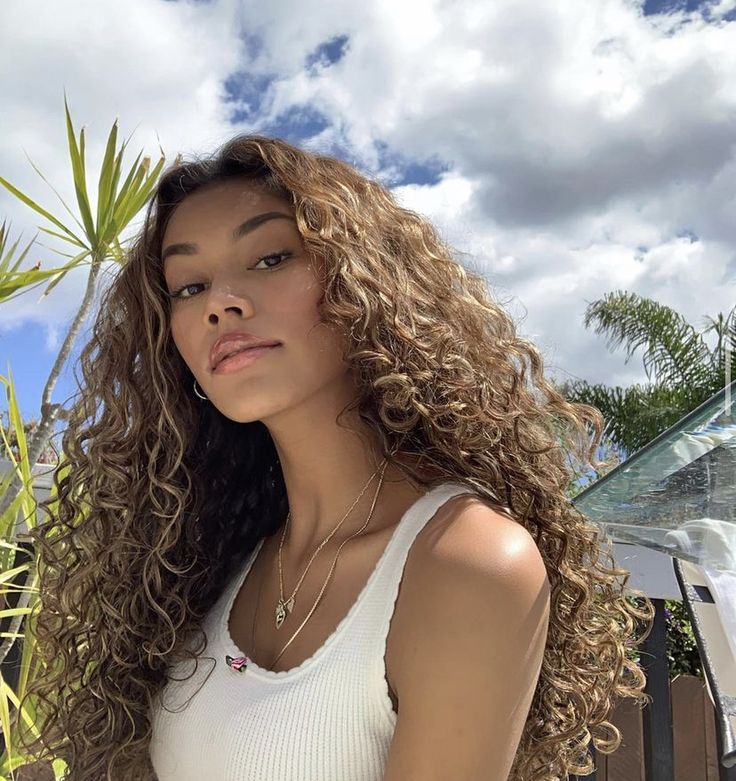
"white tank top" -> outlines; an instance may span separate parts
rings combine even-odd
[[[426,492],[410,506],[395,529],[371,575],[350,610],[323,645],[299,666],[283,671],[269,671],[249,661],[244,672],[227,667],[224,657],[247,655],[234,645],[227,628],[231,606],[264,541],[259,542],[240,573],[234,576],[203,621],[209,642],[200,659],[196,674],[188,681],[170,681],[162,691],[164,710],[159,699],[152,715],[153,727],[150,756],[159,781],[381,781],[397,719],[388,693],[384,660],[387,636],[407,555],[417,534],[449,498],[473,490],[461,483],[445,482]],[[191,660],[169,669],[171,677],[186,678],[195,667]]]

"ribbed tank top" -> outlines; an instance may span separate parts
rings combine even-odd
[[[190,681],[168,681],[152,714],[153,733],[149,753],[159,781],[381,781],[396,721],[385,678],[385,654],[388,631],[409,549],[419,532],[449,498],[473,490],[460,483],[444,482],[419,497],[402,516],[374,569],[355,602],[325,643],[310,657],[290,670],[269,671],[249,660],[245,672],[228,668],[223,657],[248,655],[233,644],[227,625],[233,603],[263,543],[262,539],[247,560],[243,570],[233,577],[202,623],[209,642]],[[186,661],[169,670],[171,678],[187,678],[194,668],[194,662]]]

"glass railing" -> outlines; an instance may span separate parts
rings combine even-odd
[[[618,541],[636,543],[709,568],[736,573],[736,382],[733,382],[575,497],[572,502],[585,516],[602,527],[605,534]]]

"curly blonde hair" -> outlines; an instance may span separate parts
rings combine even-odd
[[[631,651],[651,631],[652,603],[639,591],[624,592],[630,572],[616,567],[595,526],[573,507],[567,495],[573,474],[569,455],[592,466],[605,422],[596,407],[569,402],[545,379],[540,351],[516,333],[514,321],[491,296],[484,278],[463,268],[429,222],[397,204],[388,190],[340,160],[304,151],[279,139],[248,135],[231,139],[211,156],[173,164],[164,172],[127,260],[102,297],[90,339],[80,356],[84,382],[74,402],[63,438],[64,459],[53,473],[57,497],[41,505],[52,517],[33,530],[41,578],[40,611],[29,618],[44,662],[28,686],[39,717],[45,717],[40,738],[23,744],[40,759],[64,756],[73,779],[155,779],[150,759],[151,707],[166,682],[166,671],[193,636],[204,639],[201,622],[227,582],[262,538],[282,526],[289,506],[273,440],[262,422],[236,423],[194,397],[193,376],[172,341],[161,253],[164,230],[177,204],[200,187],[234,177],[246,177],[292,204],[305,248],[325,259],[326,277],[320,308],[322,319],[348,334],[345,358],[360,393],[352,408],[377,432],[386,459],[427,489],[447,479],[465,483],[494,505],[503,504],[532,535],[544,559],[551,587],[549,628],[540,675],[511,773],[510,781],[560,779],[593,770],[589,741],[606,754],[620,745],[621,733],[607,720],[618,697],[646,703],[645,676]]]

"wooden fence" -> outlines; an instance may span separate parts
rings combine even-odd
[[[610,721],[621,731],[622,743],[614,753],[607,755],[598,753],[591,744],[590,749],[594,759],[595,772],[584,776],[571,776],[571,781],[691,781],[736,781],[736,766],[727,768],[721,764],[722,748],[721,736],[716,724],[716,713],[704,681],[693,675],[679,675],[670,682],[666,649],[666,627],[664,599],[654,598],[652,602],[656,611],[652,630],[647,638],[639,647],[641,664],[647,679],[645,692],[653,699],[645,707],[638,706],[629,699],[621,700],[613,711]]]
[[[722,781],[730,771],[718,763],[719,750],[715,720],[715,710],[709,697],[704,681],[694,675],[679,675],[670,684],[670,693],[672,720],[672,753],[673,765],[671,778],[675,781]],[[613,754],[607,755],[593,751],[596,772],[585,776],[572,776],[573,779],[592,781],[646,781],[644,710],[629,699],[619,701],[612,715],[611,722],[621,731],[622,743]]]

